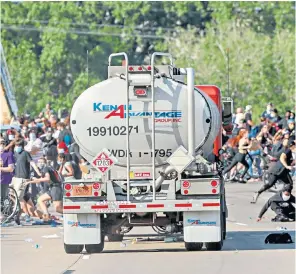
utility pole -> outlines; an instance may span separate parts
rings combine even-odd
[[[227,48],[227,75],[228,91],[228,97],[230,97],[230,63],[229,52],[229,48]]]
[[[89,67],[88,60],[88,56],[89,54],[87,49],[87,89],[89,86]]]

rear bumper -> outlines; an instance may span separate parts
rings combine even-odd
[[[180,200],[158,201],[146,203],[133,203],[124,201],[104,202],[64,202],[63,207],[64,214],[83,213],[122,213],[145,212],[173,212],[196,211],[220,211],[222,205],[220,203],[220,199],[203,199],[199,200],[195,199],[193,200]]]

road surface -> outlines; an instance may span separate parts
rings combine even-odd
[[[295,244],[265,245],[264,240],[269,233],[275,231],[278,226],[286,226],[295,241],[295,223],[273,223],[269,220],[274,216],[269,209],[261,223],[256,222],[257,215],[264,203],[272,194],[264,193],[259,199],[256,205],[250,204],[251,198],[255,190],[259,189],[260,183],[249,183],[245,185],[233,184],[227,184],[227,201],[229,213],[227,224],[227,237],[222,251],[214,252],[205,251],[195,252],[186,252],[182,242],[173,243],[155,242],[150,241],[133,243],[127,240],[125,248],[122,243],[106,243],[104,253],[89,255],[84,254],[78,255],[66,255],[63,249],[62,227],[38,226],[8,227],[2,228],[1,245],[1,274],[33,273],[52,274],[108,274],[120,274],[124,273],[133,274],[149,274],[153,273],[170,274],[178,273],[187,274],[197,273],[212,274],[271,274],[276,273],[295,274]],[[145,232],[152,233],[149,227],[148,228],[134,229],[129,233]],[[58,238],[51,239],[43,238],[42,236],[57,234]]]

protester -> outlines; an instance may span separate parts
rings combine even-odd
[[[24,150],[24,139],[20,139],[16,141],[15,146],[15,151],[16,163],[15,174],[13,178],[12,179],[11,186],[15,189],[18,196],[20,200],[21,207],[24,212],[26,215],[26,217],[29,217],[30,215],[27,204],[30,199],[26,198],[26,200],[25,201],[24,196],[26,189],[26,183],[30,178],[30,165],[34,169],[39,176],[41,176],[41,174],[31,156],[28,152]]]
[[[277,181],[277,180],[281,180],[285,183],[288,184],[293,185],[293,182],[291,177],[289,173],[292,169],[291,165],[292,161],[292,151],[295,152],[296,150],[296,146],[295,141],[291,141],[288,145],[288,149],[287,149],[281,154],[280,158],[270,171],[270,175],[268,184],[263,185],[259,191],[254,195],[252,203],[256,203],[258,198],[260,194],[273,186]]]
[[[246,128],[248,132],[250,132],[253,125],[252,116],[252,107],[251,105],[247,105],[245,111],[245,116]]]
[[[1,159],[0,166],[1,186],[1,202],[7,196],[8,192],[8,187],[11,182],[13,175],[14,168],[15,164],[15,159],[14,161],[13,153],[10,151],[6,151],[5,149],[6,143],[4,139],[0,139],[0,147]]]
[[[272,219],[272,221],[279,222],[295,221],[295,198],[296,197],[291,194],[292,190],[292,186],[290,185],[286,185],[281,192],[279,192],[270,198],[269,199],[265,204],[259,214],[257,221],[261,221],[262,218],[265,213],[268,209],[270,207],[276,214],[275,218]]]
[[[245,168],[244,171],[239,179],[240,184],[241,183],[245,183],[244,178],[244,177],[247,172],[249,168],[249,165],[246,160],[247,150],[247,149],[251,148],[251,145],[248,139],[248,132],[245,130],[241,130],[237,139],[238,141],[238,152],[234,157],[230,165],[225,169],[224,168],[223,175],[224,175],[227,173],[235,166],[239,163],[243,164]]]
[[[44,160],[45,165],[42,169],[44,174],[39,177],[41,178],[35,178],[27,183],[27,185],[30,184],[38,184],[47,183],[49,184],[49,188],[47,192],[43,193],[38,199],[38,204],[40,207],[43,213],[42,217],[44,221],[48,221],[50,219],[50,215],[48,209],[46,205],[46,202],[51,200],[53,203],[56,212],[62,214],[63,212],[62,202],[63,196],[63,192],[61,184],[61,179],[57,172],[51,167],[46,165]]]

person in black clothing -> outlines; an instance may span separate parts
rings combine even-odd
[[[248,132],[250,132],[252,128],[253,124],[252,117],[252,107],[251,105],[247,105],[245,110],[245,114],[246,128]]]
[[[50,217],[47,206],[46,207],[46,202],[52,200],[56,212],[63,214],[63,208],[62,204],[63,196],[63,192],[62,188],[61,179],[59,175],[56,170],[49,166],[45,165],[43,169],[43,174],[44,175],[39,178],[35,178],[31,181],[27,182],[27,184],[32,184],[30,183],[36,184],[45,183],[49,183],[49,188],[47,192],[41,195],[38,199],[38,203],[40,207],[43,212],[43,216],[42,217],[45,221],[49,220]]]
[[[276,213],[276,217],[272,219],[272,221],[285,222],[292,220],[295,221],[295,208],[296,207],[291,204],[295,204],[295,198],[296,197],[291,194],[292,189],[292,185],[287,185],[283,188],[282,192],[279,192],[270,198],[263,207],[260,212],[257,221],[261,221],[262,218],[265,213],[268,209],[269,207]]]
[[[30,178],[30,166],[31,168],[31,165],[38,175],[42,175],[41,174],[38,168],[34,162],[31,156],[28,152],[24,150],[24,140],[22,139],[18,139],[15,143],[15,153],[16,163],[15,174],[13,178],[12,179],[11,186],[15,189],[20,200],[21,205],[22,209],[27,216],[29,216],[29,212],[27,207],[27,203],[30,199],[30,197],[25,197],[27,199],[24,199],[24,193],[25,195],[27,183],[26,185],[26,183]]]
[[[226,174],[234,167],[239,163],[243,164],[245,168],[244,171],[239,179],[239,182],[242,183],[246,183],[244,180],[244,176],[245,176],[249,168],[249,165],[247,161],[246,160],[246,156],[248,152],[248,149],[252,148],[248,138],[248,133],[245,129],[244,131],[242,130],[239,137],[240,139],[238,145],[238,153],[236,153],[231,163],[228,167],[224,169],[222,174],[224,175]]]
[[[291,177],[289,173],[292,169],[291,164],[293,159],[292,154],[292,152],[296,152],[296,146],[295,141],[291,140],[290,139],[288,146],[288,148],[281,154],[280,158],[277,162],[269,171],[270,173],[269,180],[268,184],[263,185],[261,189],[254,195],[252,203],[256,203],[258,198],[260,194],[272,187],[278,181],[276,180],[281,180],[286,184],[293,185],[293,182]]]
[[[278,124],[281,129],[284,129],[288,127],[288,121],[290,117],[291,111],[289,110],[287,110],[285,114],[285,117],[280,120]]]

